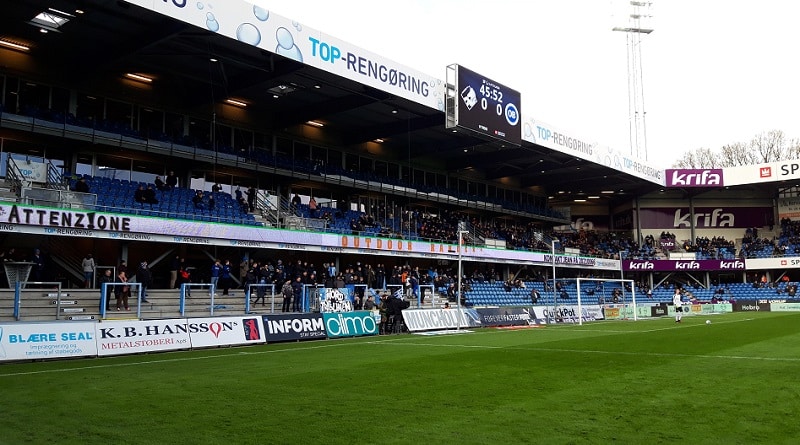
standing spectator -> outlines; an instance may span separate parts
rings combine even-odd
[[[210,282],[211,286],[209,290],[209,295],[213,295],[216,296],[216,291],[222,272],[223,267],[219,259],[216,259],[214,263],[211,267],[211,275]]]
[[[150,270],[146,261],[141,262],[136,274],[136,278],[140,285],[141,299],[141,303],[150,303],[147,299],[147,291],[152,281],[152,274]]]
[[[182,264],[178,273],[179,277],[179,288],[183,284],[191,284],[191,273],[185,266],[185,264]],[[191,286],[186,286],[186,298],[191,297]]]
[[[302,293],[303,289],[302,278],[298,276],[291,284],[292,288],[293,294],[292,308],[293,312],[302,312]]]
[[[41,254],[41,252],[38,248],[34,250],[34,254],[32,259],[33,265],[32,264],[33,281],[40,282],[44,280],[45,276],[45,263],[44,258]]]
[[[101,312],[104,303],[102,297],[104,291],[106,292],[105,307],[106,310],[110,310],[110,299],[111,295],[115,290],[113,286],[105,286],[106,283],[114,283],[114,278],[112,275],[112,269],[105,269],[104,273],[99,279],[99,284],[101,291],[101,299],[100,304]]]
[[[84,193],[90,193],[90,189],[85,177],[81,177],[75,184],[74,189],[75,192]]]
[[[293,288],[291,280],[286,280],[282,287],[281,292],[283,296],[282,312],[289,312],[291,307],[293,292]]]
[[[174,289],[176,286],[178,274],[181,264],[181,260],[179,255],[176,255],[172,260],[170,264],[170,274],[169,289]]]
[[[251,212],[252,214],[255,210],[255,206],[257,194],[257,190],[254,186],[250,186],[246,192],[247,196],[247,201],[250,214]]]
[[[178,187],[178,179],[174,172],[175,171],[170,171],[166,178],[166,184],[167,190],[172,190]]]
[[[231,265],[230,260],[226,260],[222,267],[220,278],[221,284],[223,291],[222,295],[229,295],[229,290],[231,286],[232,278],[231,274],[232,270],[232,266]]]
[[[89,288],[93,287],[93,281],[96,265],[94,260],[92,254],[87,254],[85,258],[82,261],[82,267],[84,275],[84,288]]]
[[[260,285],[256,287],[256,297],[253,303],[255,305],[260,299],[263,307],[265,304],[265,300],[266,286],[261,286],[267,283],[267,276],[269,273],[265,265],[261,265],[258,269],[256,275],[256,284]]]
[[[117,269],[118,272],[123,272],[127,275],[126,276],[128,275],[128,271],[127,264],[125,260],[121,260]]]
[[[365,302],[364,301],[363,309],[366,310],[372,310],[376,308],[373,296],[369,295],[371,296],[368,296]]]
[[[127,283],[128,279],[125,271],[119,271],[117,277],[117,284],[114,289],[116,302],[116,310],[120,311],[123,305],[126,311],[130,311],[128,303],[130,291],[130,287]]]
[[[243,196],[242,190],[238,187],[235,191],[235,199],[239,205],[241,211],[246,213],[249,207],[246,201]]]
[[[309,200],[308,206],[309,208],[309,216],[312,218],[316,218],[320,215],[318,215],[318,210],[319,210],[317,202],[313,196],[311,196]]]
[[[245,288],[246,284],[247,275],[249,270],[249,263],[246,257],[243,257],[241,262],[239,266],[239,270],[240,284],[243,290]]]
[[[222,189],[221,185],[218,183],[216,183],[212,185],[212,193],[217,193],[221,191]]]
[[[292,212],[296,214],[301,204],[301,199],[297,193],[295,193],[291,200],[291,202]]]

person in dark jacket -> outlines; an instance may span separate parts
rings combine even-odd
[[[140,283],[141,289],[141,303],[150,303],[147,299],[147,288],[151,285],[152,281],[152,274],[150,270],[146,261],[141,262],[136,274],[136,280]]]
[[[293,296],[292,307],[293,312],[302,312],[302,297],[303,285],[301,279],[301,277],[297,277],[292,283]]]

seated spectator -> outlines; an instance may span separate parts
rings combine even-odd
[[[212,190],[212,194],[220,192],[222,189],[221,185],[217,183],[215,183],[212,187],[211,192]]]
[[[156,176],[154,182],[156,189],[160,191],[164,191],[168,190],[168,189],[165,183],[160,177],[161,176]]]
[[[537,304],[540,297],[540,293],[535,288],[533,289],[532,289],[530,293],[531,302],[534,306],[535,305]]]
[[[194,207],[197,209],[204,210],[205,208],[205,204],[203,200],[204,196],[202,191],[197,191],[196,195],[192,198],[192,202],[194,203]]]
[[[153,204],[158,204],[159,202],[156,197],[155,191],[153,187],[153,185],[148,185],[146,191],[145,189],[143,195],[144,199],[144,203]]]
[[[89,186],[84,177],[82,177],[75,183],[74,190],[75,192],[84,193],[88,193],[91,191],[90,190]]]
[[[208,200],[208,209],[210,210],[214,210],[215,206],[215,200],[214,195],[213,193],[209,195]]]
[[[142,204],[146,203],[145,196],[145,189],[143,185],[139,185],[138,189],[135,191],[134,196],[134,201],[140,204]]]

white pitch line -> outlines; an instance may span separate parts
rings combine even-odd
[[[467,349],[477,349],[492,350],[499,349],[542,352],[556,352],[590,354],[617,355],[634,356],[671,357],[682,358],[698,358],[740,360],[766,361],[787,362],[800,362],[800,358],[788,357],[789,358],[775,357],[743,356],[727,355],[691,354],[668,353],[613,351],[572,349],[554,348],[518,347],[514,347],[475,345],[443,344],[411,342],[398,343],[383,343],[392,345],[407,346],[444,347]]]

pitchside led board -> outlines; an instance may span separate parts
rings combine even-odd
[[[478,74],[457,64],[455,87],[458,94],[455,109],[455,122],[457,126],[478,132],[517,145],[521,145],[521,97],[519,92]]]

